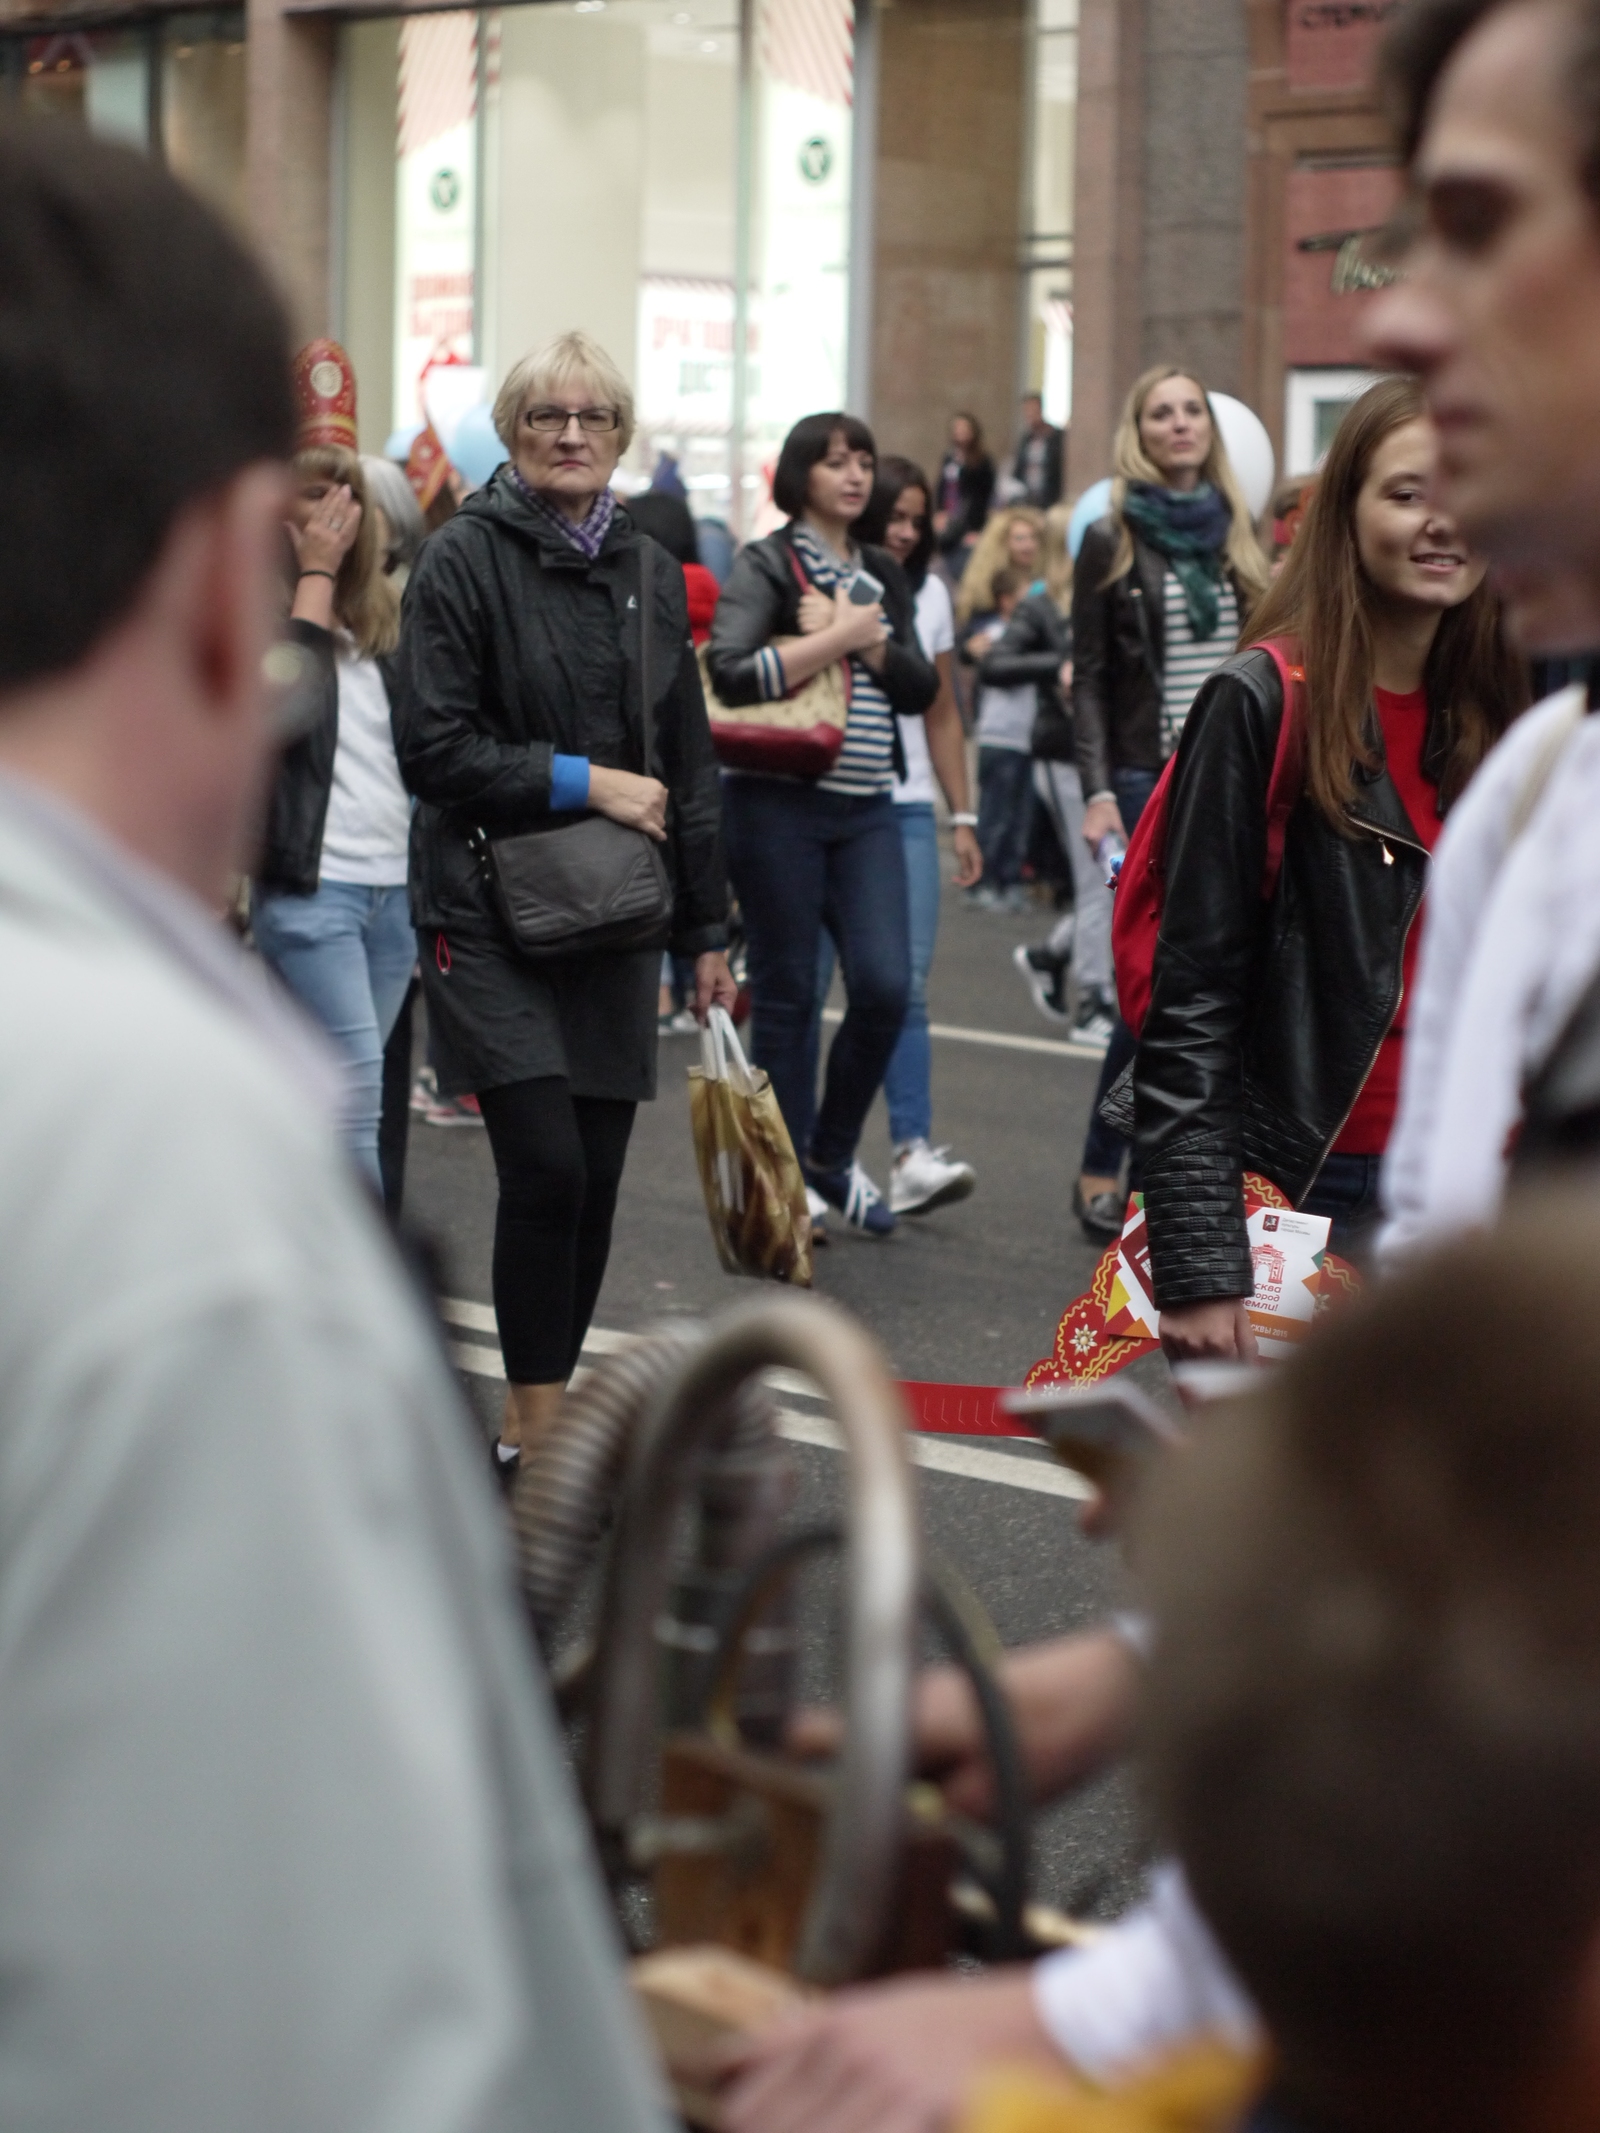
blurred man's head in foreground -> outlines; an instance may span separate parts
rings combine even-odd
[[[243,833],[272,741],[261,663],[272,637],[288,454],[295,434],[285,319],[262,273],[218,218],[152,160],[55,125],[0,129],[0,583],[0,765],[60,790],[151,860],[199,887],[211,885]]]
[[[1524,643],[1543,652],[1583,649],[1600,640],[1600,182],[1600,7],[1595,0],[1411,0],[1386,45],[1382,74],[1413,180],[1405,279],[1374,301],[1367,323],[1368,348],[1377,361],[1421,375],[1440,434],[1440,501],[1477,550],[1516,574],[1506,582],[1512,619]],[[1522,604],[1518,590],[1575,565],[1593,585],[1587,600]]]
[[[1365,2133],[1477,2133],[1486,2128],[1575,2133],[1600,2124],[1600,1322],[1595,1286],[1600,1224],[1590,1197],[1528,1203],[1493,1235],[1471,1237],[1382,1288],[1273,1374],[1261,1394],[1212,1415],[1194,1447],[1173,1464],[1144,1540],[1159,1627],[1151,1684],[1151,1757],[1157,1808],[1187,1867],[1198,1901],[1270,2024],[1289,2102],[1313,2127]]]

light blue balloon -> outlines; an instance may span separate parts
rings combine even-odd
[[[461,419],[456,429],[449,456],[469,486],[476,488],[486,484],[497,467],[510,456],[494,428],[490,408],[480,404],[469,409]]]
[[[1112,482],[1109,476],[1097,482],[1084,492],[1072,511],[1068,528],[1068,547],[1071,558],[1076,561],[1088,528],[1108,513],[1111,504]]]
[[[421,434],[422,424],[400,426],[392,432],[385,445],[382,456],[403,466],[417,437]]]

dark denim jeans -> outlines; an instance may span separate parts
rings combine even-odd
[[[1370,1244],[1382,1214],[1379,1190],[1382,1156],[1334,1152],[1327,1156],[1301,1208],[1305,1213],[1332,1218],[1329,1247],[1339,1255],[1360,1260]]]
[[[1022,880],[1033,803],[1032,758],[1027,751],[981,745],[978,750],[979,818],[976,835],[984,860],[984,881],[996,889],[1016,887]]]
[[[854,798],[788,780],[732,775],[723,780],[723,819],[729,872],[746,921],[752,1012],[751,1059],[768,1073],[798,1155],[819,1171],[847,1167],[904,1023],[910,991],[910,944],[906,871],[900,830],[889,795]],[[816,1004],[819,942],[824,924],[840,951],[848,1008],[829,1050],[822,1105],[815,1108],[813,1026]]]
[[[1137,1047],[1133,1036],[1119,1016],[1106,1053],[1094,1098],[1080,1168],[1082,1173],[1091,1176],[1118,1176],[1130,1145],[1127,1137],[1102,1123],[1098,1108],[1117,1078],[1132,1061]],[[1112,772],[1112,783],[1125,831],[1130,838],[1153,792],[1160,773],[1127,769]]]

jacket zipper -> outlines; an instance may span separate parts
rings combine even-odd
[[[1335,1143],[1344,1129],[1404,1002],[1404,956],[1410,933],[1424,899],[1421,896],[1407,921],[1401,944],[1401,984],[1391,1014],[1371,1053],[1368,1063],[1349,1105],[1323,1146],[1317,1167],[1318,1173]],[[1417,851],[1427,863],[1431,858],[1425,847],[1414,839],[1404,838],[1365,822],[1347,811],[1345,817],[1354,829],[1378,839],[1387,863],[1393,864],[1390,843]]]

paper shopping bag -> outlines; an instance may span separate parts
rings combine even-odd
[[[691,1120],[696,1157],[713,1238],[726,1271],[808,1287],[812,1284],[811,1225],[803,1176],[767,1074],[749,1065],[730,1018],[722,1008],[712,1008],[701,1035],[702,1065],[689,1070]]]

